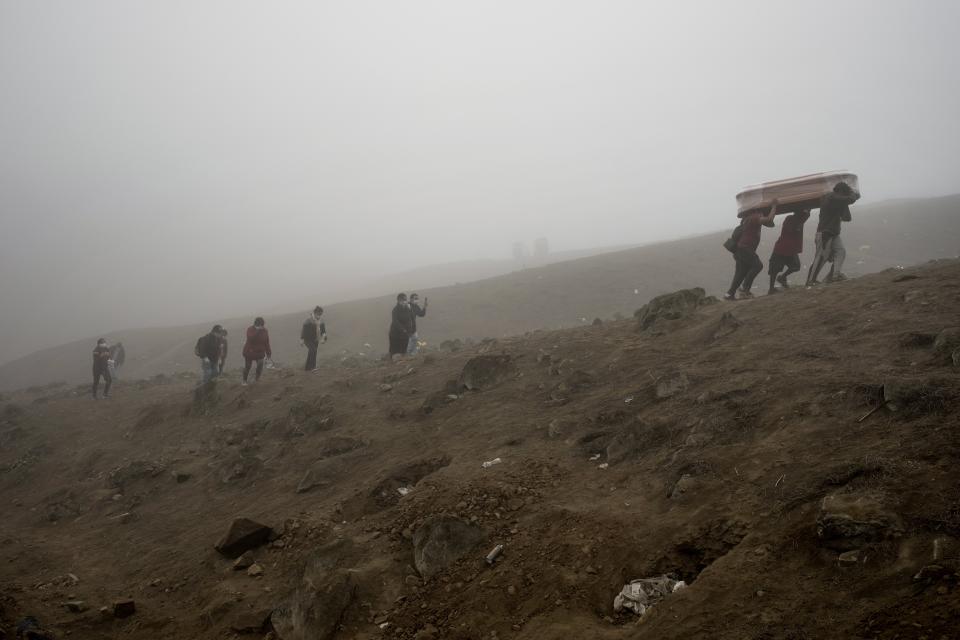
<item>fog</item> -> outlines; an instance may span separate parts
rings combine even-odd
[[[859,173],[865,201],[960,192],[959,2],[779,2],[345,1],[337,2],[0,0],[0,362],[65,341],[122,328],[202,321],[258,312],[315,295],[321,304],[370,288],[380,275],[454,260],[508,257],[511,243],[546,236],[555,249],[649,242],[728,227],[735,213],[734,194],[745,184],[844,167]]]

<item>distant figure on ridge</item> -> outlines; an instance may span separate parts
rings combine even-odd
[[[217,366],[217,374],[221,375],[223,372],[228,352],[228,339],[227,341],[228,331],[225,329],[221,329],[218,346],[218,357],[216,362]]]
[[[391,361],[397,355],[405,355],[408,351],[410,340],[414,332],[414,315],[405,293],[401,293],[396,296],[398,301],[392,311],[391,325],[389,331],[389,353]]]
[[[833,263],[826,282],[845,280],[842,269],[846,254],[840,235],[842,222],[850,222],[852,218],[848,207],[860,198],[860,194],[852,189],[846,182],[839,182],[830,193],[824,196],[821,203],[816,238],[816,254],[808,272],[806,286],[819,284],[817,278],[825,263],[829,261]]]
[[[779,282],[784,289],[789,288],[787,277],[801,269],[799,255],[802,251],[803,235],[803,225],[810,218],[810,209],[803,209],[786,217],[782,223],[780,236],[776,242],[769,260],[769,267],[768,272],[770,279],[768,294],[776,293],[775,282]],[[782,274],[779,272],[786,269]]]
[[[110,350],[105,339],[100,338],[93,352],[93,376],[92,395],[94,400],[98,400],[98,389],[101,376],[105,383],[103,397],[106,399],[110,397],[109,393],[112,383],[112,377],[109,368]]]
[[[303,323],[301,333],[301,342],[308,350],[305,366],[305,371],[314,371],[316,368],[316,361],[318,348],[321,341],[325,343],[327,340],[327,335],[325,323],[320,321],[323,314],[323,308],[318,305]]]
[[[412,334],[408,342],[407,355],[416,355],[419,350],[419,338],[417,328],[417,317],[425,317],[428,303],[428,298],[424,298],[423,306],[419,306],[419,295],[416,293],[412,293],[409,298],[410,302],[410,307],[412,315]]]
[[[242,385],[247,386],[249,373],[254,362],[256,362],[255,382],[259,380],[263,372],[264,358],[273,358],[269,340],[269,336],[263,317],[257,317],[254,321],[252,326],[246,330],[246,340],[242,352],[245,362],[243,373]]]
[[[763,264],[756,252],[760,241],[762,225],[772,226],[777,208],[777,199],[772,202],[770,212],[764,216],[760,210],[754,210],[744,215],[741,223],[734,253],[736,265],[734,277],[730,288],[723,298],[727,300],[735,300],[738,287],[741,293],[741,298],[752,298],[751,288],[755,277],[763,270]]]
[[[221,325],[215,324],[209,333],[199,338],[195,346],[195,355],[201,358],[202,376],[202,380],[201,384],[206,384],[218,376],[220,372],[221,338],[225,331]]]

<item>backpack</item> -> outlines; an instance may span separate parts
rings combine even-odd
[[[733,231],[730,237],[725,242],[724,240],[723,246],[730,252],[735,254],[738,244],[739,240],[742,234],[743,229],[742,225],[738,225]]]

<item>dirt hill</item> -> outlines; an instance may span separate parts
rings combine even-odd
[[[732,257],[720,246],[728,231],[562,262],[471,283],[424,290],[412,279],[407,287],[431,298],[429,316],[420,322],[421,336],[434,346],[447,339],[503,337],[540,329],[582,326],[597,317],[610,318],[619,313],[627,316],[653,296],[698,284],[717,296],[727,287],[732,274]],[[895,266],[916,264],[929,259],[960,256],[960,195],[946,198],[901,201],[854,207],[855,222],[844,227],[844,237],[849,253],[846,271],[855,276]],[[187,327],[117,331],[105,335],[112,341],[123,341],[129,353],[125,376],[136,378],[197,368],[193,347],[198,337],[209,330],[214,322],[224,323],[232,337],[232,367],[242,363],[240,349],[244,330],[261,311],[252,308],[248,317],[229,320],[217,319]],[[321,358],[338,360],[344,357],[379,357],[386,349],[386,337],[393,295],[331,305],[324,304],[331,340],[321,351]],[[91,354],[96,337],[45,350],[0,366],[0,391],[58,381],[79,382],[89,378]],[[299,346],[299,327],[313,303],[299,313],[266,317],[277,361],[291,363],[303,361],[304,353]],[[780,230],[766,230],[760,252],[765,262]],[[812,253],[812,229],[808,229],[806,260]]]
[[[234,375],[197,394],[188,376],[119,384],[112,400],[92,402],[85,386],[6,394],[0,424],[0,624],[10,636],[15,620],[33,614],[59,638],[107,639],[338,638],[720,638],[953,638],[960,627],[960,438],[956,413],[960,407],[960,261],[952,260],[744,302],[711,304],[696,291],[662,301],[643,315],[644,331],[633,319],[487,342],[454,354],[430,355],[395,364],[361,362],[308,374],[293,370],[269,371],[259,384],[242,388]],[[614,597],[630,580],[669,574],[687,583],[641,616],[613,610]],[[504,550],[490,566],[483,559],[497,544]]]

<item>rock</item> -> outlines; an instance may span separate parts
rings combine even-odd
[[[655,394],[657,399],[666,399],[674,396],[688,388],[689,384],[689,380],[683,372],[673,372],[659,377],[656,381],[655,386]]]
[[[318,452],[320,457],[332,457],[342,455],[366,446],[364,441],[349,437],[341,436],[332,436],[319,443]]]
[[[817,534],[823,546],[841,552],[859,549],[866,545],[897,537],[902,534],[903,528],[899,517],[884,508],[879,496],[868,493],[834,493],[828,495],[823,499],[817,521]]]
[[[81,613],[86,611],[90,608],[83,601],[77,600],[63,602],[63,606],[69,611],[73,613]]]
[[[234,615],[229,625],[231,630],[237,634],[246,635],[263,634],[267,629],[270,620],[271,610],[261,610],[244,611]]]
[[[943,410],[948,394],[938,381],[931,380],[895,379],[884,380],[882,391],[883,402],[890,411],[901,412],[907,417],[914,417]]]
[[[906,348],[917,347],[926,347],[932,345],[937,337],[936,334],[921,332],[907,332],[900,335],[898,342],[899,346]]]
[[[448,567],[473,549],[486,538],[481,529],[455,516],[444,514],[429,518],[413,533],[414,559],[416,568],[423,578],[428,578]]]
[[[256,562],[252,551],[246,551],[236,559],[233,565],[233,570],[244,570],[249,568]]]
[[[296,493],[305,493],[319,486],[325,486],[330,484],[330,480],[321,474],[315,469],[310,468],[306,471],[296,489]]]
[[[902,275],[895,276],[892,280],[892,282],[896,283],[913,280],[919,279],[921,277],[914,274],[900,274]]]
[[[130,599],[115,601],[112,606],[113,616],[117,618],[125,618],[134,615],[136,612],[136,606],[134,600]]]
[[[837,559],[840,565],[854,565],[858,563],[860,559],[860,550],[858,549],[853,550],[840,553]]]
[[[938,333],[933,342],[933,350],[939,353],[950,354],[960,347],[960,328],[955,327],[945,329]]]
[[[510,355],[482,355],[470,359],[465,365],[458,381],[460,387],[470,390],[479,390],[492,387],[514,373],[515,366]]]
[[[273,610],[270,620],[279,640],[329,640],[335,636],[343,616],[355,597],[356,587],[351,573],[345,570],[330,571],[323,563],[316,564],[308,562],[298,587],[281,606]]]
[[[175,470],[171,472],[174,479],[178,484],[183,483],[191,479],[192,475],[188,472],[181,470]]]
[[[215,546],[216,550],[226,557],[237,558],[245,552],[260,546],[268,542],[274,532],[267,526],[246,518],[237,518],[232,523],[228,531]]]
[[[697,486],[698,482],[694,477],[689,474],[683,474],[680,479],[676,482],[670,495],[670,499],[676,499],[683,496],[684,494],[692,492]]]
[[[264,571],[262,566],[254,562],[247,570],[247,575],[251,577],[258,577],[263,575]]]
[[[382,392],[386,393],[392,391],[394,387],[392,384],[386,383],[382,383],[378,385],[378,389]]]
[[[414,640],[432,640],[438,637],[439,631],[437,627],[428,623],[414,635]]]
[[[697,287],[658,296],[654,298],[634,313],[640,330],[647,330],[664,321],[671,320],[677,320],[691,316],[700,307],[707,303],[704,289]]]
[[[707,342],[711,342],[732,334],[739,329],[742,323],[729,311],[725,311],[719,319],[710,323],[703,333],[702,338]]]

